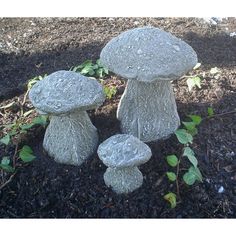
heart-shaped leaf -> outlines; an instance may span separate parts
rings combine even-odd
[[[192,143],[193,139],[192,135],[188,133],[185,129],[179,129],[175,131],[175,135],[176,135],[179,142],[183,144],[185,144]]]
[[[169,180],[173,182],[174,181],[176,180],[176,174],[173,172],[167,172],[166,174]]]
[[[198,163],[198,162],[196,158],[193,150],[189,147],[185,147],[184,149],[183,156],[189,157],[188,158],[188,160],[192,163],[194,167],[197,167]]]
[[[10,135],[8,134],[6,135],[2,138],[1,137],[0,142],[5,143],[3,144],[8,145],[10,142]]]
[[[178,159],[176,155],[168,155],[166,158],[167,162],[171,167],[175,167],[178,163]]]
[[[32,150],[29,146],[25,145],[24,145],[22,149],[20,151],[19,155],[21,160],[26,163],[33,161],[33,160],[37,157],[33,155],[33,151]]]
[[[171,207],[171,208],[175,208],[176,206],[176,194],[175,194],[171,192],[170,192],[164,196],[164,199],[170,203]]]

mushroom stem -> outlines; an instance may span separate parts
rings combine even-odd
[[[72,113],[55,116],[52,116],[44,137],[43,146],[50,156],[54,157],[55,161],[62,163],[74,165],[80,165],[96,150],[98,143],[98,136],[96,128],[93,125],[86,111],[78,111]]]
[[[122,133],[130,134],[137,137],[141,140],[145,142],[155,141],[156,140],[165,138],[172,134],[180,125],[180,120],[178,114],[175,100],[173,92],[171,83],[167,80],[163,81],[147,82],[139,82],[132,80],[128,80],[126,88],[118,106],[117,115],[118,120],[120,120]]]
[[[131,192],[138,188],[142,185],[143,181],[143,176],[139,169],[137,167],[133,167],[117,168],[108,167],[105,173],[104,174],[104,179],[105,183],[108,187],[111,186],[113,190],[117,193],[126,193]]]

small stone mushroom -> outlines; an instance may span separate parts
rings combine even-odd
[[[101,52],[100,57],[101,63],[114,73],[128,80],[126,88],[118,106],[117,117],[120,120],[122,133],[131,134],[137,137],[144,142],[148,142],[166,138],[176,130],[180,126],[180,121],[176,106],[174,95],[172,89],[171,80],[178,79],[195,66],[197,62],[197,56],[194,50],[188,44],[169,33],[154,27],[145,27],[141,28],[136,28],[122,33],[108,42]]]
[[[75,72],[62,70],[53,73],[46,77],[41,81],[37,82],[32,88],[29,93],[29,97],[33,104],[41,113],[48,114],[52,116],[44,137],[43,146],[50,156],[54,157],[55,161],[66,164],[77,165],[81,165],[96,149],[98,145],[98,137],[97,130],[93,125],[86,111],[90,109],[94,109],[99,106],[104,102],[105,98],[102,85],[95,80],[84,76]]]
[[[113,190],[117,193],[126,193],[131,192],[138,188],[142,185],[143,181],[143,175],[137,167],[138,166],[146,162],[150,159],[152,154],[150,148],[144,143],[137,138],[131,135],[123,134],[120,134],[112,136],[99,145],[98,150],[98,156],[103,162],[108,167],[104,175],[104,179],[105,183],[108,187],[111,186]]]

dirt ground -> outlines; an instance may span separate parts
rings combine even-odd
[[[181,146],[173,135],[167,140],[150,143],[153,155],[150,161],[140,167],[144,177],[143,186],[130,194],[118,195],[104,185],[103,174],[106,168],[96,154],[80,167],[58,164],[43,151],[42,146],[43,135],[45,130],[39,128],[34,130],[30,137],[26,141],[33,149],[37,157],[35,161],[20,168],[10,182],[0,190],[0,217],[5,218],[236,218],[236,212],[236,37],[230,37],[228,33],[236,31],[236,18],[229,18],[217,25],[212,26],[196,18],[18,18],[0,18],[0,106],[7,104],[22,97],[26,87],[26,82],[34,76],[48,74],[61,69],[68,69],[83,62],[88,59],[97,60],[102,48],[110,39],[127,29],[144,26],[153,26],[161,28],[181,38],[193,47],[197,53],[201,66],[198,70],[190,73],[202,75],[202,89],[195,88],[189,93],[185,79],[173,82],[178,110],[181,120],[186,120],[187,115],[196,114],[206,117],[208,107],[212,106],[216,115],[210,119],[204,119],[199,128],[199,132],[194,141],[193,148],[199,160],[199,165],[204,177],[203,183],[198,183],[190,187],[181,184],[181,199],[176,208],[171,209],[163,197],[168,191],[176,191],[175,185],[170,183],[165,176],[165,172],[169,169],[165,160],[166,155],[174,153],[178,155],[181,151]],[[117,106],[125,87],[125,82],[115,75],[111,74],[106,77],[105,83],[115,85],[118,91],[115,97],[108,100],[98,109],[89,113],[92,121],[97,128],[101,142],[111,136],[120,132],[116,114]],[[14,144],[7,147],[0,143],[0,157],[14,155]],[[0,125],[9,124],[17,112],[12,111],[8,119],[0,112]],[[220,71],[217,76],[210,73],[212,67],[217,67]],[[0,178],[4,178],[2,172]]]

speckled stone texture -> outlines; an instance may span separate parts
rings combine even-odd
[[[109,167],[104,174],[104,181],[107,186],[112,188],[115,192],[119,194],[132,192],[133,191],[137,189],[142,186],[143,180],[143,176],[141,172],[137,167],[121,168],[111,168]]]
[[[78,111],[78,112],[65,115],[55,116],[51,117],[50,123],[47,129],[44,137],[43,146],[44,148],[51,157],[54,157],[55,161],[59,162],[59,163],[75,165],[79,166],[90,156],[95,152],[98,144],[98,138],[97,129],[93,125],[90,120],[90,119],[85,111]]]
[[[195,66],[197,62],[197,56],[192,47],[180,39],[169,33],[157,28],[151,27],[144,27],[142,28],[137,28],[126,31],[114,38],[104,47],[100,55],[101,63],[105,65],[109,70],[127,79],[131,79],[140,81],[151,82],[157,80],[170,80],[177,79],[183,75]]]
[[[86,110],[95,108],[102,104],[105,99],[105,94],[104,96],[102,85],[95,80],[84,76],[78,73],[69,71],[58,71],[46,77],[41,81],[37,82],[32,88],[29,93],[29,97],[35,107],[42,113],[51,115],[50,123],[46,131],[43,143],[43,146],[50,156],[54,157],[55,161],[66,164],[77,165],[81,165],[96,150],[98,143],[98,136],[97,131],[91,122]]]
[[[150,148],[146,144],[142,142],[137,138],[131,135],[123,134],[119,134],[113,136],[109,138],[99,145],[98,150],[98,155],[105,165],[109,167],[106,171],[104,175],[104,181],[107,186],[112,188],[117,194],[131,192],[140,187],[143,182],[143,178],[142,174],[137,167],[138,166],[146,162],[150,159],[152,154]]]
[[[192,47],[180,39],[169,33],[154,27],[143,27],[129,30],[112,39],[103,49],[100,55],[101,63],[111,71],[129,80],[128,84],[118,107],[117,117],[121,122],[121,129],[123,133],[131,134],[139,138],[145,142],[155,141],[159,139],[164,139],[174,132],[178,127],[180,123],[175,101],[170,81],[179,78],[193,68],[197,62],[197,56]]]
[[[39,110],[45,113],[54,115],[67,113],[76,110],[86,110],[93,109],[99,106],[104,102],[105,98],[102,85],[95,80],[84,76],[76,72],[61,70],[63,71],[58,71],[51,74],[35,84],[32,88],[29,93],[29,97],[35,107]]]
[[[138,82],[129,80],[118,107],[117,113],[117,117],[121,122],[121,132],[133,135],[137,137],[141,140],[145,142],[149,142],[155,140],[167,138],[170,135],[178,128],[180,124],[180,120],[178,114],[175,100],[173,92],[171,83],[168,81],[159,81],[151,83]]]

